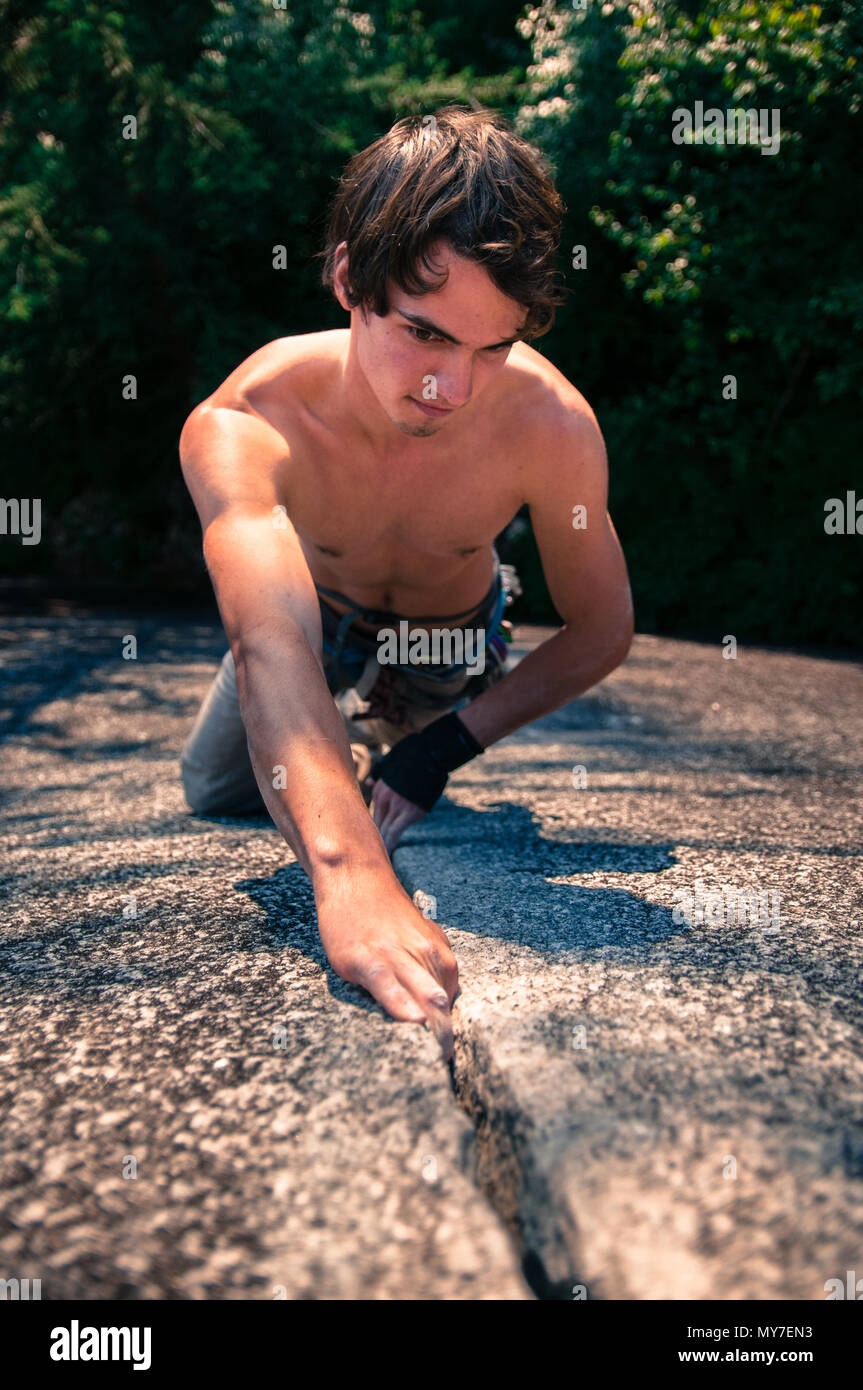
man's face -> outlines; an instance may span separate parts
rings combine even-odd
[[[436,434],[463,412],[505,364],[512,342],[518,338],[526,316],[525,308],[501,293],[481,266],[454,253],[448,243],[439,240],[429,252],[429,259],[436,275],[445,267],[449,274],[445,287],[422,296],[409,295],[389,282],[389,313],[384,317],[352,310],[351,331],[356,334],[357,359],[372,393],[392,423],[403,433],[417,438]]]

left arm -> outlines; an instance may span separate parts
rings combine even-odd
[[[593,413],[584,401],[542,429],[525,493],[549,594],[565,625],[520,662],[517,667],[458,712],[458,718],[484,748],[567,703],[605,677],[626,658],[633,636],[633,604],[624,556],[607,510],[608,470],[604,441]],[[377,782],[372,807],[374,818],[390,853],[407,827],[426,813],[382,782]],[[573,528],[573,507],[586,508],[585,528]]]
[[[516,668],[459,712],[459,718],[485,748],[517,729],[561,707],[605,677],[626,658],[633,636],[633,606],[625,559],[607,510],[608,468],[604,440],[593,413],[585,402],[552,427],[541,458],[530,472],[527,498],[534,532],[550,597],[563,622],[562,629],[521,660]],[[585,508],[585,529],[573,529],[573,510],[576,506]]]

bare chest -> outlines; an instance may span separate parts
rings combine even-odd
[[[398,612],[457,611],[484,597],[491,573],[491,546],[521,506],[521,468],[509,449],[501,444],[494,455],[479,446],[473,453],[436,449],[419,463],[415,454],[400,462],[397,456],[387,463],[347,457],[334,449],[300,450],[298,467],[293,450],[289,511],[315,582],[340,591],[357,602]]]

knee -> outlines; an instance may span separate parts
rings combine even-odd
[[[187,803],[193,813],[199,815],[237,815],[252,814],[266,810],[265,804],[257,786],[240,788],[225,784],[224,779],[220,780],[191,763],[184,754],[180,760],[181,779]]]
[[[213,789],[211,781],[204,772],[192,765],[183,754],[180,760],[180,769],[181,779],[187,803],[192,812],[199,814],[206,814],[212,811],[218,798],[213,795]]]

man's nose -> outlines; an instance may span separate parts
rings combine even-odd
[[[438,372],[438,397],[451,406],[456,407],[466,404],[472,396],[473,382],[473,359],[471,354],[459,360],[448,362],[446,368]]]

